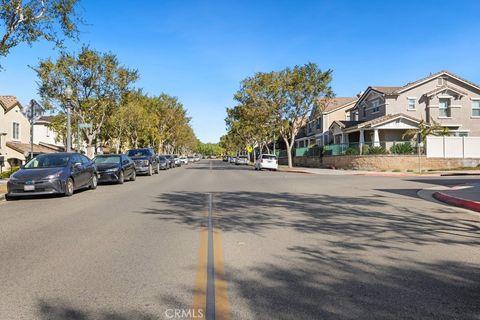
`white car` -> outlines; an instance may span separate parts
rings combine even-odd
[[[187,162],[189,162],[187,157],[183,156],[179,158],[182,164],[186,164],[185,165],[189,163]]]
[[[278,161],[276,155],[268,154],[261,154],[257,159],[255,163],[255,170],[263,170],[261,169],[275,170],[275,172],[278,168]]]

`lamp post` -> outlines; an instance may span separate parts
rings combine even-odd
[[[71,152],[71,145],[72,147],[71,140],[71,101],[73,93],[72,89],[68,84],[64,92],[65,97],[67,101],[66,109],[67,113],[67,133],[66,150],[67,152]]]

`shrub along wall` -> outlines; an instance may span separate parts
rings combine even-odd
[[[427,158],[424,156],[419,157],[415,155],[372,155],[352,156],[347,155],[343,156],[336,156],[310,157],[294,157],[294,166],[309,167],[319,167],[341,169],[388,171],[398,170],[402,171],[413,170],[417,171],[419,167],[424,171],[429,170],[452,169],[462,167],[476,167],[480,165],[480,159],[434,158]],[[280,164],[286,164],[286,158],[279,158]]]

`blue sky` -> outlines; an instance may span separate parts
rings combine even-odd
[[[77,50],[83,43],[101,52],[111,51],[116,54],[124,65],[138,69],[142,75],[137,85],[152,96],[164,92],[178,97],[188,110],[196,134],[203,142],[216,142],[225,131],[225,108],[234,105],[232,97],[242,79],[259,71],[269,71],[314,61],[323,69],[334,69],[332,87],[338,96],[352,96],[370,85],[401,85],[440,70],[447,69],[476,83],[480,83],[480,25],[478,18],[480,11],[480,1],[343,1],[339,0],[297,1],[228,1],[173,0],[169,1],[104,1],[82,0],[79,11],[86,23],[81,27],[80,42],[70,44],[71,50]],[[40,59],[58,55],[48,43],[37,43],[31,48],[23,46],[14,49],[9,56],[0,61],[5,70],[0,72],[0,95],[16,95],[23,104],[38,95],[35,74],[27,65],[35,66]]]

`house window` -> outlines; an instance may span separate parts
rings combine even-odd
[[[363,117],[366,117],[367,113],[367,108],[364,104],[363,106]]]
[[[318,130],[322,130],[322,118],[320,118],[316,120],[316,129]]]
[[[380,109],[379,108],[379,102],[377,101],[373,101],[372,104],[372,113],[378,113]]]
[[[50,136],[49,127],[46,127],[46,137],[49,137]]]
[[[437,86],[441,86],[445,84],[445,78],[438,78],[437,81]]]
[[[475,117],[480,117],[480,100],[473,100],[472,103],[472,116]]]
[[[13,122],[13,128],[12,139],[16,140],[20,140],[20,124],[15,122]]]
[[[451,117],[450,103],[450,99],[446,98],[440,98],[439,101],[439,117]]]
[[[408,105],[407,110],[415,110],[416,108],[416,99],[414,98],[408,98]]]

